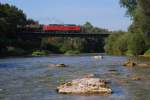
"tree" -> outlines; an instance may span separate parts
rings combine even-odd
[[[133,21],[133,22],[129,28],[129,30],[131,33],[130,38],[133,38],[131,39],[130,39],[129,48],[129,50],[130,48],[133,53],[134,51],[134,54],[141,54],[145,49],[150,47],[150,0],[120,0],[120,2],[121,6],[127,8],[127,12],[129,16],[130,15]],[[143,50],[136,50],[137,48],[138,47],[142,47]],[[145,44],[143,45],[145,45],[143,48],[142,43],[144,42]],[[134,49],[135,47],[136,49]]]
[[[93,26],[90,22],[86,22],[81,28],[82,32],[89,33],[91,33],[93,28]]]
[[[82,27],[81,25],[81,31],[84,33],[94,33],[105,34],[109,34],[109,31],[106,29],[101,28],[97,27],[94,27],[90,22],[86,22]]]
[[[117,32],[113,32],[106,40],[105,43],[105,47],[104,48],[107,54],[114,55],[122,55],[126,52],[127,46],[127,42],[126,44],[127,40],[127,36],[124,35],[128,34],[122,31],[115,31]]]
[[[144,52],[145,52],[147,48],[146,47],[145,38],[143,34],[144,33],[133,33],[129,35],[128,44],[128,50],[131,51],[132,54],[135,55],[144,54]]]
[[[131,16],[132,18],[134,16],[134,12],[137,7],[137,0],[120,0],[120,5],[123,7],[127,8],[127,10],[126,14]]]
[[[10,6],[9,4],[0,4],[0,33],[4,33],[2,32],[6,33],[10,32],[8,33],[12,32],[14,33],[17,29],[17,25],[21,25],[25,24],[26,20],[26,16],[23,12],[23,11],[19,9],[14,6]]]
[[[138,0],[139,6],[139,11],[141,14],[140,13],[141,17],[139,18],[142,18],[138,21],[140,21],[140,28],[146,37],[146,39],[145,37],[147,47],[150,47],[150,7],[149,9],[150,5],[150,1],[148,0]]]

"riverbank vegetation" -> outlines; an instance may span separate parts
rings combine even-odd
[[[128,32],[116,31],[118,32],[112,32],[114,33],[110,36],[108,38],[106,41],[105,49],[108,54],[113,55],[129,55],[127,56],[141,55],[150,56],[149,50],[150,48],[150,7],[150,1],[148,0],[120,0],[120,2],[121,6],[127,8],[127,10],[126,15],[131,18],[132,22],[128,30]]]

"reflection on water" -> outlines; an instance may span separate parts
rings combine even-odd
[[[150,96],[149,94],[150,92],[150,87],[149,89],[150,83],[150,69],[146,68],[126,68],[120,65],[127,58],[123,57],[119,57],[105,56],[104,59],[100,60],[95,60],[92,56],[88,56],[84,55],[86,56],[58,56],[44,57],[16,58],[0,59],[0,100],[149,100]],[[113,90],[113,94],[109,96],[104,96],[92,95],[88,96],[78,95],[65,95],[59,94],[56,92],[56,88],[61,82],[68,81],[74,79],[83,77],[84,75],[89,73],[93,73],[97,75],[97,77],[103,78],[109,81],[110,81],[110,86]],[[141,77],[143,79],[140,81],[128,81],[128,83],[124,84],[120,84],[116,81],[126,79],[131,75],[137,75]],[[69,66],[65,68],[61,68],[49,67],[48,64],[56,64],[59,63],[63,63],[68,65]],[[116,72],[111,72],[108,70],[116,70]]]

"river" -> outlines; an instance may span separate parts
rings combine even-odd
[[[150,69],[148,68],[137,68],[139,67],[131,68],[127,68],[121,65],[128,58],[121,56],[123,57],[109,56],[104,56],[104,59],[100,60],[97,60],[93,58],[94,57],[90,55],[74,56],[67,56],[57,55],[59,56],[37,57],[28,57],[22,58],[24,57],[16,58],[10,58],[0,59],[0,100],[149,100],[150,98]],[[105,96],[95,95],[74,95],[58,94],[56,91],[56,87],[63,82],[73,80],[71,79],[81,78],[87,74],[91,74],[89,73],[93,73],[96,74],[98,78],[99,77],[107,80],[110,82],[109,86],[111,87],[113,91],[112,95]],[[50,64],[56,64],[58,63],[63,63],[69,66],[64,68],[53,67],[47,66]],[[133,81],[129,80],[129,77],[133,75],[137,75],[141,77],[141,80],[137,81]],[[124,79],[128,79],[128,82],[122,82],[120,81]],[[111,70],[116,70],[115,72],[111,72]]]

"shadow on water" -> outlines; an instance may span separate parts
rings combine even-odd
[[[40,57],[18,58],[16,58],[0,59],[0,99],[5,100],[143,100],[148,100],[150,97],[148,94],[150,91],[149,87],[150,85],[150,74],[149,76],[150,69],[136,68],[131,68],[133,69],[123,67],[122,64],[126,59],[126,57],[122,57],[104,56],[104,59],[100,60],[97,60],[92,57],[94,56],[85,55],[81,55],[83,56],[60,56]],[[58,94],[56,91],[56,87],[60,84],[64,82],[69,81],[73,79],[80,78],[89,73],[93,73],[97,75],[97,77],[103,78],[109,81],[111,83],[109,84],[113,91],[113,94],[108,96],[104,96],[92,95],[88,96],[78,95],[68,95]],[[118,81],[126,79],[131,75],[137,75],[143,78],[142,79],[141,81],[134,81],[128,80],[128,82],[124,83],[118,82]],[[63,63],[69,66],[65,68],[52,67],[48,66],[50,64],[56,64],[58,63]]]

